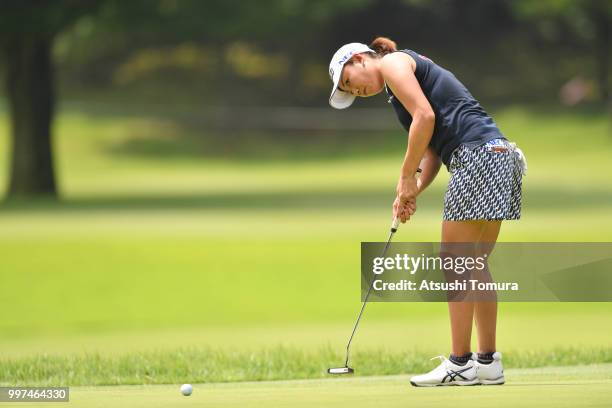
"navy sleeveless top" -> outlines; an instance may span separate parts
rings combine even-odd
[[[410,50],[400,50],[411,56],[416,62],[415,75],[435,114],[435,126],[429,146],[433,148],[444,163],[448,168],[452,152],[459,146],[475,147],[497,138],[505,139],[493,120],[470,93],[467,89],[452,73],[436,64],[428,58]],[[390,88],[385,85],[386,92],[399,120],[408,132],[412,121],[412,117],[399,100],[393,94]]]

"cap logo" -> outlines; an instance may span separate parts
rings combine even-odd
[[[353,55],[353,53],[352,51],[342,57],[338,62],[338,64],[342,65],[343,64]]]
[[[330,78],[333,79],[334,72],[333,68],[330,68],[329,71]]]

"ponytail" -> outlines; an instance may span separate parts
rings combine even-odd
[[[377,56],[383,56],[390,53],[397,51],[397,46],[395,42],[390,39],[386,37],[377,37],[370,45],[369,47],[376,52]]]

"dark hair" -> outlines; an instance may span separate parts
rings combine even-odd
[[[395,42],[390,39],[386,37],[377,37],[372,42],[369,47],[376,52],[377,55],[382,56],[397,51],[397,46]]]

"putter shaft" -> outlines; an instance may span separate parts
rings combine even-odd
[[[356,321],[353,329],[347,344],[346,350],[346,354],[345,367],[348,367],[349,359],[350,346],[358,326],[366,305],[373,286],[374,276],[370,282],[369,287],[363,302]],[[392,225],[390,230],[390,234],[388,239],[383,250],[381,257],[384,258],[386,254],[391,241],[394,234],[397,230],[399,223],[399,219],[395,218]]]

